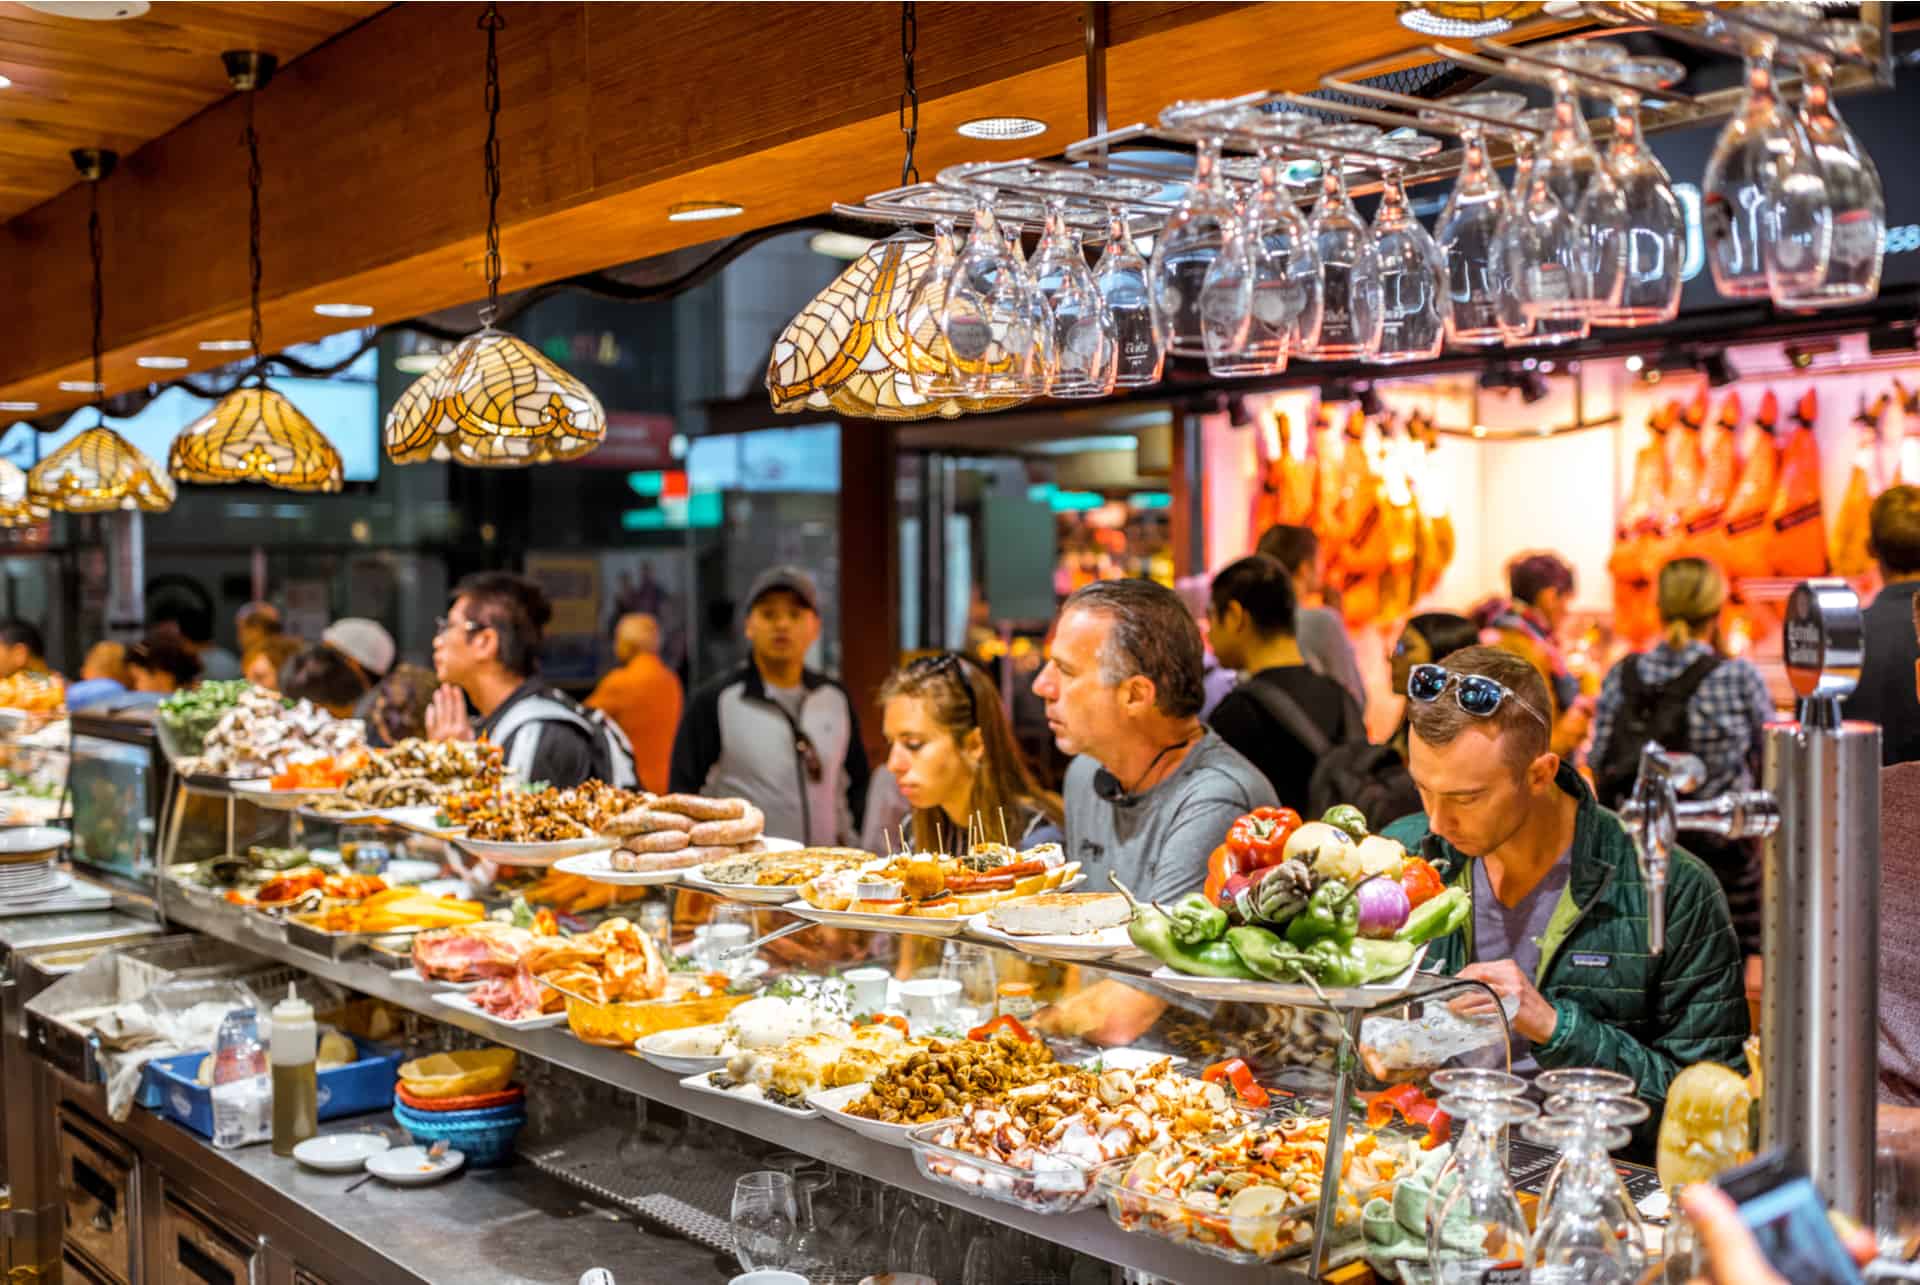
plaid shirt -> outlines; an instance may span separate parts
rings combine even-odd
[[[1731,789],[1752,788],[1753,768],[1761,747],[1761,728],[1776,713],[1764,679],[1748,660],[1728,657],[1706,677],[1688,704],[1689,751],[1705,764],[1706,780],[1693,797],[1706,799]],[[1697,641],[1678,651],[1663,641],[1651,652],[1626,657],[1608,674],[1598,700],[1593,727],[1591,762],[1604,762],[1606,746],[1625,699],[1621,665],[1635,664],[1641,680],[1654,685],[1670,682],[1700,657],[1713,654],[1709,644]]]

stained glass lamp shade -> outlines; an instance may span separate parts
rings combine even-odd
[[[484,330],[465,339],[403,393],[386,418],[384,433],[387,453],[395,462],[450,461],[478,467],[512,467],[571,460],[591,452],[605,439],[606,421],[602,405],[587,387],[532,346],[505,332]]]
[[[46,519],[51,511],[44,505],[28,496],[28,481],[26,472],[10,462],[0,459],[0,527],[12,527],[26,525]]]
[[[343,464],[339,451],[302,412],[283,396],[265,385],[247,385],[234,390],[176,436],[169,451],[169,471],[182,481],[204,484],[248,482],[262,483],[289,490],[335,492],[343,486]]]
[[[136,509],[160,513],[170,508],[176,495],[173,482],[151,459],[111,429],[97,424],[62,446],[33,467],[28,474],[27,496],[51,509],[68,512],[95,513]]]

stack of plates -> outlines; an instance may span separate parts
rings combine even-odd
[[[0,864],[0,902],[11,902],[39,898],[59,891],[70,884],[70,878],[60,873],[54,860],[48,859],[41,862]]]

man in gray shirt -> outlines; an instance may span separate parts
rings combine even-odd
[[[1202,642],[1193,619],[1177,594],[1149,580],[1098,581],[1073,593],[1062,606],[1047,663],[1034,682],[1034,691],[1044,699],[1050,729],[1062,751],[1077,756],[1069,767],[1063,790],[1068,857],[1082,863],[1091,889],[1105,890],[1111,872],[1140,897],[1168,901],[1203,884],[1208,857],[1240,814],[1277,803],[1272,788],[1257,768],[1202,723]]]

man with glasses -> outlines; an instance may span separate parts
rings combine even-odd
[[[751,652],[746,665],[699,690],[689,699],[674,741],[669,778],[671,792],[747,798],[764,812],[766,834],[820,847],[852,842],[863,812],[870,770],[852,702],[840,684],[805,666],[806,654],[821,633],[817,588],[808,573],[791,566],[769,569],[754,582],[748,593],[744,631]]]
[[[1140,897],[1168,901],[1205,883],[1208,857],[1240,814],[1277,803],[1272,786],[1253,764],[1198,719],[1202,703],[1202,644],[1197,626],[1182,600],[1169,589],[1148,580],[1110,580],[1084,586],[1063,603],[1046,662],[1032,689],[1045,700],[1048,724],[1061,751],[1075,756],[1063,785],[1068,856],[1083,863],[1091,888],[1105,890],[1112,872]]]
[[[599,715],[584,710],[538,678],[539,646],[552,609],[543,591],[529,579],[503,572],[488,572],[469,577],[457,586],[450,612],[439,621],[433,645],[434,668],[441,683],[427,712],[427,734],[434,740],[488,739],[501,748],[508,771],[523,782],[570,788],[592,778],[625,788],[636,785],[632,752],[623,732]],[[470,720],[468,701],[482,718],[477,727]]]
[[[1444,665],[1419,665],[1409,674],[1410,770],[1427,811],[1389,826],[1387,833],[1435,865],[1444,879],[1471,892],[1475,911],[1465,930],[1431,944],[1425,966],[1482,981],[1503,998],[1514,1037],[1513,1070],[1598,1066],[1631,1075],[1655,1114],[1635,1135],[1641,1149],[1649,1152],[1668,1084],[1682,1067],[1705,1060],[1743,1069],[1748,1020],[1741,955],[1724,896],[1703,863],[1676,848],[1668,875],[1666,949],[1658,956],[1648,950],[1645,888],[1633,846],[1618,818],[1600,808],[1583,779],[1549,749],[1547,683],[1526,660],[1501,650],[1474,646],[1449,655]],[[1457,1002],[1462,1011],[1491,1010],[1481,995]]]

